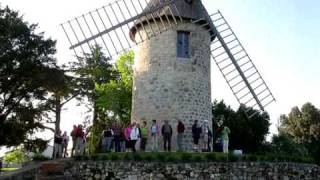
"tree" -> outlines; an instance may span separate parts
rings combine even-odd
[[[270,144],[271,146],[271,153],[284,155],[297,156],[301,157],[309,156],[308,150],[307,149],[304,145],[296,143],[291,136],[281,133],[277,135],[274,135]]]
[[[281,116],[281,124],[279,128],[280,132],[292,137],[297,143],[304,144],[307,146],[310,152],[318,163],[320,163],[320,110],[310,103],[305,103],[300,109],[297,107],[292,108],[291,112],[287,116],[285,115]]]
[[[93,123],[97,122],[99,119],[97,111],[97,107],[96,103],[98,98],[96,91],[96,86],[100,86],[102,84],[107,83],[114,79],[116,79],[118,75],[110,61],[112,59],[107,58],[102,51],[100,47],[97,46],[92,48],[92,54],[85,54],[84,57],[80,58],[79,62],[71,64],[71,70],[75,75],[78,78],[77,85],[83,89],[79,93],[79,94],[86,97],[90,103],[89,109],[93,111]]]
[[[29,139],[36,130],[48,128],[43,124],[44,106],[44,101],[48,93],[44,87],[48,84],[47,75],[50,69],[54,69],[57,67],[54,55],[56,51],[55,46],[56,42],[50,39],[45,39],[42,33],[36,33],[37,25],[33,24],[29,25],[17,12],[11,10],[7,7],[3,8],[0,5],[0,138],[0,145],[15,146],[24,143],[32,144],[33,140],[39,142],[40,139]]]
[[[219,102],[215,101],[213,105],[213,120],[214,128],[219,137],[219,129],[218,125],[220,120],[222,120],[224,125],[226,125],[231,131],[229,138],[230,149],[242,149],[248,153],[255,153],[262,149],[266,136],[268,133],[270,123],[269,122],[269,115],[266,113],[258,113],[253,117],[249,119],[244,113],[244,109],[249,109],[245,107],[240,107],[236,112],[228,106],[222,101]],[[254,113],[258,110],[250,109]]]
[[[132,68],[134,59],[134,54],[132,50],[123,54],[117,59],[116,64],[113,71],[117,74],[116,78],[107,83],[96,84],[95,90],[97,99],[96,100],[96,109],[98,120],[93,125],[90,129],[91,135],[89,142],[89,152],[97,152],[100,139],[100,135],[105,125],[116,121],[120,122],[124,125],[126,125],[130,122],[131,116],[132,94],[133,72]]]
[[[110,81],[109,83],[98,85],[96,87],[97,93],[99,98],[97,100],[97,105],[101,112],[108,113],[104,115],[111,117],[111,119],[119,121],[124,124],[128,124],[131,119],[132,93],[133,77],[133,70],[132,68],[134,60],[134,54],[132,50],[120,56],[116,63],[116,71],[118,71],[119,77],[115,80]]]

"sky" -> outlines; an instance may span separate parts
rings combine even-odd
[[[319,81],[320,73],[320,61],[319,57],[320,53],[320,1],[316,0],[228,0],[202,0],[210,15],[219,10],[220,10],[242,43],[275,97],[277,101],[266,108],[271,117],[271,133],[276,133],[276,127],[278,120],[280,114],[288,114],[293,106],[301,106],[306,102],[311,102],[320,109],[320,85]],[[73,52],[68,49],[68,42],[60,26],[61,23],[87,12],[108,4],[114,0],[57,0],[53,1],[43,0],[0,0],[2,6],[8,5],[12,9],[19,11],[29,23],[39,23],[39,32],[45,32],[45,36],[57,40],[57,58],[60,64],[65,63],[73,59]],[[233,108],[238,108],[238,103],[214,63],[212,61],[212,99],[222,99]],[[82,122],[85,116],[85,108],[75,106],[76,102],[71,102],[64,110],[62,116],[62,129],[70,132],[73,124],[77,124]]]

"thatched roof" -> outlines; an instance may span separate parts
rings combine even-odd
[[[171,20],[172,18],[171,14],[172,11],[173,16],[177,18],[179,17],[179,14],[183,19],[184,20],[196,20],[203,19],[199,21],[197,21],[197,24],[201,24],[200,25],[208,23],[209,25],[203,27],[209,29],[213,29],[213,24],[207,11],[200,0],[176,0],[175,4],[176,6],[171,5],[170,8],[165,8],[161,11],[160,16],[163,16],[163,19],[165,19],[165,13]],[[135,27],[131,28],[130,34],[130,38],[134,41],[137,28],[139,28],[141,23],[146,24],[148,19],[144,17],[135,22],[136,28]],[[162,3],[170,0],[167,0],[150,0],[149,4],[147,6],[144,10],[143,12],[145,12],[149,11],[156,6],[159,6],[161,1],[161,5]],[[148,21],[152,22],[152,18],[150,17],[149,17]],[[214,34],[211,30],[209,34]],[[177,13],[176,9],[177,9],[179,13],[180,14]],[[155,19],[159,21],[159,18]],[[215,39],[213,37],[211,40]]]

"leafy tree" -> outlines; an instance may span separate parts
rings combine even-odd
[[[112,64],[110,59],[105,56],[100,47],[92,47],[92,54],[85,54],[84,57],[80,58],[79,62],[71,64],[71,72],[75,73],[75,75],[78,79],[77,83],[78,87],[82,87],[81,91],[79,91],[79,96],[86,97],[90,104],[89,109],[93,111],[93,124],[99,120],[96,103],[98,98],[96,90],[96,86],[100,86],[102,84],[110,82],[112,80],[117,78],[117,74]]]
[[[96,109],[98,120],[90,128],[89,148],[90,153],[96,153],[99,149],[100,135],[103,129],[106,124],[110,124],[115,121],[121,122],[123,124],[127,124],[130,122],[131,112],[132,96],[133,70],[132,68],[134,59],[134,55],[133,51],[129,51],[129,52],[122,54],[116,62],[116,66],[114,67],[114,71],[117,75],[117,78],[112,80],[107,83],[96,84],[96,95],[97,99],[96,103],[97,109]]]
[[[20,149],[15,149],[17,150],[14,150],[8,153],[4,156],[4,161],[8,163],[22,163],[28,161],[29,159],[25,152],[24,151]]]
[[[304,145],[296,143],[291,136],[286,135],[286,134],[281,133],[278,135],[276,135],[272,137],[272,140],[270,144],[271,148],[270,152],[276,154],[288,155],[293,156],[309,156],[308,150],[307,149]]]
[[[37,25],[33,24],[29,25],[18,13],[12,10],[7,7],[3,8],[0,5],[0,138],[0,145],[13,146],[34,141],[29,138],[36,130],[48,128],[44,125],[43,121],[45,98],[48,94],[46,90],[45,86],[49,86],[47,77],[50,70],[57,68],[54,55],[56,51],[55,46],[56,42],[50,39],[45,39],[42,33],[36,33]],[[35,139],[38,141],[41,139]]]
[[[249,109],[245,107],[240,107],[236,112],[228,106],[222,101],[219,102],[215,101],[213,105],[213,120],[214,128],[216,131],[217,136],[219,136],[219,121],[223,121],[223,124],[228,127],[231,131],[229,138],[229,143],[230,149],[242,149],[248,153],[255,153],[262,149],[266,136],[268,133],[270,123],[269,122],[269,115],[266,113],[259,113],[253,109]],[[255,116],[249,119],[244,113],[244,109],[248,109],[253,113],[257,112]]]
[[[281,116],[281,124],[279,128],[279,131],[290,136],[297,142],[301,144],[305,144],[313,155],[316,161],[320,164],[320,110],[310,103],[306,103],[300,109],[297,107],[292,108],[291,112],[287,116],[285,115]]]
[[[133,51],[130,51],[120,56],[116,63],[116,69],[119,73],[119,77],[115,80],[110,81],[109,83],[98,85],[96,87],[97,92],[98,96],[97,102],[98,108],[103,112],[107,112],[106,116],[109,116],[109,118],[122,122],[124,124],[129,124],[131,117],[132,94],[133,74],[133,70],[132,68],[134,60],[134,55]]]

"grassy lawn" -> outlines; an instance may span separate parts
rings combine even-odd
[[[217,153],[198,153],[174,152],[170,153],[166,152],[140,152],[138,153],[101,153],[88,156],[83,156],[74,158],[77,160],[82,160],[105,161],[136,161],[151,162],[149,161],[158,162],[217,162],[232,162],[243,161],[258,162],[256,161],[263,162],[289,162],[310,163],[314,163],[313,159],[309,157],[299,157],[293,156],[272,154],[260,155],[252,155],[248,154],[240,156],[236,156],[231,154]]]
[[[3,172],[10,172],[18,170],[18,168],[2,168],[0,171]]]

